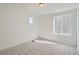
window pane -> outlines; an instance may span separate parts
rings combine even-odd
[[[31,17],[29,17],[29,23],[32,24],[33,24],[33,18]]]
[[[63,33],[66,34],[70,34],[70,21],[71,23],[70,19],[71,20],[70,17],[71,16],[63,16]]]
[[[57,16],[55,19],[55,32],[57,33],[61,33],[61,17]]]

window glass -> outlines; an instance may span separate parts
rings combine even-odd
[[[53,30],[54,28],[53,33],[56,34],[69,34],[67,35],[71,34],[71,16],[69,15],[63,15],[59,16],[55,16],[53,20]]]

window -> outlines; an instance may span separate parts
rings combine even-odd
[[[33,24],[33,18],[31,17],[29,17],[29,24]]]
[[[62,15],[60,16],[54,16],[53,23],[53,34],[62,35],[71,35],[71,15]]]

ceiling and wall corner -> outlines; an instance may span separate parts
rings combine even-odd
[[[34,4],[29,5],[32,7],[29,7],[30,11],[35,14],[38,15],[43,15],[55,13],[60,12],[66,10],[77,8],[79,5],[79,4],[75,3],[77,4],[73,3],[69,3],[71,4],[65,3],[49,3],[44,5],[46,6],[42,8],[40,7],[38,7]]]
[[[37,7],[37,3],[21,3],[15,4],[17,3],[10,4],[12,3],[7,4],[9,3],[3,3],[5,4],[0,4],[1,7],[6,7],[6,6],[10,7],[11,6],[16,8],[20,8],[18,9],[21,10],[23,9],[25,13],[26,12],[27,15],[39,15],[37,16],[43,15],[50,14],[63,11],[66,10],[77,8],[79,5],[78,3],[45,3],[45,6],[42,8],[38,6]]]

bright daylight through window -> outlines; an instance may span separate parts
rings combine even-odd
[[[59,16],[54,16],[53,23],[53,34],[62,35],[71,35],[71,15],[61,15]]]

